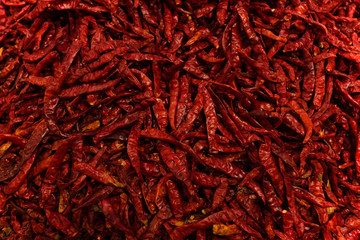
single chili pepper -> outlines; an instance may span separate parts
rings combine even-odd
[[[199,89],[203,96],[204,100],[204,112],[206,117],[206,121],[207,133],[210,151],[214,150],[215,138],[215,134],[217,127],[217,120],[214,103],[212,101],[211,97],[209,93],[203,85],[200,85]]]
[[[205,4],[207,5],[201,7],[201,8],[195,10],[194,13],[197,18],[200,18],[205,16],[212,12],[216,7],[216,4],[210,3],[209,4]]]
[[[286,192],[286,196],[288,203],[289,209],[292,215],[294,221],[295,227],[296,230],[299,236],[303,236],[305,229],[304,223],[299,214],[296,207],[295,202],[295,196],[294,189],[291,183],[289,176],[286,171],[284,164],[280,161],[279,162],[279,168],[284,179],[284,181]]]
[[[197,60],[195,55],[190,57],[189,58],[185,64],[183,69],[190,73],[194,75],[199,78],[206,80],[209,80],[210,78],[207,74],[202,71],[200,67],[199,69],[199,64]]]
[[[318,109],[320,108],[324,98],[325,94],[325,79],[326,79],[325,75],[324,66],[324,61],[320,62],[315,65],[316,73],[315,91],[313,101],[314,106]]]
[[[140,120],[139,123],[132,127],[128,138],[127,149],[127,153],[129,157],[131,163],[136,173],[140,179],[140,180],[144,181],[144,180],[141,173],[140,162],[140,157],[137,149],[138,147],[138,135],[140,130],[141,122]]]
[[[156,129],[145,129],[140,132],[140,136],[148,138],[151,138],[161,140],[175,145],[178,146],[184,150],[191,156],[196,160],[199,162],[203,162],[202,161],[200,158],[189,145],[182,143],[181,143],[175,139],[175,138],[168,134]]]
[[[326,208],[327,207],[336,207],[336,205],[332,203],[328,202],[323,199],[319,197],[317,197],[310,193],[298,187],[294,186],[294,192],[297,197],[302,198],[303,198],[312,202],[320,207]]]
[[[298,50],[311,44],[312,39],[309,31],[306,31],[303,36],[302,36],[298,39],[294,41],[290,42],[287,43],[284,48],[283,51],[288,52],[293,52]]]
[[[306,112],[293,100],[291,100],[288,104],[300,117],[303,122],[305,128],[306,134],[305,132],[304,142],[303,140],[304,143],[308,142],[311,137],[313,128],[313,124],[310,118]]]
[[[160,210],[155,216],[150,223],[148,228],[145,234],[142,235],[142,238],[147,239],[152,239],[156,233],[158,233],[160,229],[160,226],[173,215],[171,211],[170,207],[166,206]]]
[[[176,116],[175,118],[176,112],[176,108],[178,103],[179,91],[179,83],[178,76],[179,78],[179,73],[178,71],[170,81],[169,84],[170,96],[169,113],[168,111],[170,126],[174,129],[176,129],[175,124]]]
[[[165,144],[163,143],[159,143],[158,142],[157,147],[159,150],[162,159],[169,169],[174,175],[174,176],[185,184],[189,193],[191,196],[195,196],[195,191],[191,182],[190,172],[188,171],[186,162],[185,162],[175,154],[175,152]]]
[[[219,178],[210,176],[200,172],[194,171],[192,171],[191,174],[191,178],[194,183],[200,185],[200,186],[209,187],[216,187],[220,184],[220,180]]]
[[[280,199],[282,199],[285,194],[284,187],[284,183],[279,170],[276,165],[275,159],[274,158],[271,154],[271,146],[267,144],[264,144],[260,146],[259,151],[259,156],[261,164],[262,164],[267,172],[270,176],[276,190],[279,195]]]
[[[135,209],[136,215],[139,221],[146,226],[148,225],[148,217],[143,208],[141,192],[139,185],[135,184],[127,184],[126,187],[127,191],[130,193],[131,201],[133,202]]]
[[[31,157],[21,166],[20,171],[3,189],[3,192],[6,194],[10,194],[15,192],[24,182],[35,160],[36,154],[36,150]]]
[[[113,192],[115,188],[112,186],[106,186],[104,187],[103,187],[98,191],[91,196],[90,198],[85,201],[80,203],[80,204],[71,210],[74,212],[75,212],[83,208],[91,206],[106,198]]]
[[[286,113],[283,118],[283,123],[287,126],[293,130],[301,136],[303,136],[305,135],[305,131],[304,127],[294,116],[289,113]]]
[[[169,47],[168,52],[170,53],[174,53],[179,50],[182,44],[182,41],[184,37],[184,33],[180,31],[177,31],[173,34],[172,39],[172,40]],[[204,43],[207,44],[209,43]]]
[[[110,225],[113,226],[113,227],[125,232],[131,236],[134,236],[134,234],[132,230],[128,227],[124,225],[119,217],[117,216],[109,199],[103,199],[101,202],[100,207]]]
[[[141,11],[144,18],[147,22],[155,26],[158,26],[157,19],[156,19],[154,14],[152,14],[150,9],[148,7],[144,1],[140,0],[139,0],[139,4],[140,10]]]
[[[3,181],[11,178],[15,176],[21,168],[21,167],[32,155],[35,151],[45,135],[49,132],[48,131],[47,125],[45,121],[41,121],[35,128],[26,144],[22,153],[22,157],[21,157],[20,161],[15,164],[10,171],[8,170],[3,172],[2,177],[0,177],[0,181]]]
[[[74,140],[75,140],[81,136],[79,135],[77,136],[71,137],[67,139],[59,146],[54,155],[51,156],[51,162],[50,162],[45,175],[44,181],[41,187],[41,201],[43,205],[47,200],[48,200],[55,189],[55,183],[59,174],[62,162],[68,149]]]
[[[153,105],[153,109],[155,117],[156,118],[160,129],[164,131],[168,124],[168,113],[164,105],[164,103],[162,100],[162,99],[157,98],[154,107]]]
[[[287,15],[286,14],[285,19],[289,19],[289,21],[287,21],[283,22],[280,28],[279,37],[286,38],[288,38],[289,32],[290,31],[288,31],[291,26],[291,16]],[[268,54],[269,59],[272,59],[275,54],[285,45],[285,42],[281,41],[277,41],[271,48],[268,53],[267,56]]]
[[[185,54],[186,55],[190,55],[190,56],[206,48],[210,45],[208,42],[198,42],[194,43],[194,44],[190,46],[190,50],[186,51]]]
[[[189,78],[185,75],[181,77],[179,87],[179,97],[176,110],[175,123],[176,130],[178,128],[182,120],[185,115],[186,111],[186,107],[188,103],[189,99],[189,86],[190,82]]]
[[[237,141],[242,145],[246,147],[246,141],[237,127],[228,115],[228,113],[225,108],[223,104],[219,98],[211,89],[212,88],[208,88],[210,94],[211,94],[214,101],[219,110],[222,115],[223,119],[229,126],[229,127]]]
[[[210,33],[209,29],[205,28],[201,28],[203,29],[200,29],[195,33],[194,34],[184,45],[185,47],[188,46],[189,46],[200,40],[204,38],[209,34],[210,34]]]
[[[164,28],[165,26],[164,34],[167,39],[167,40],[169,43],[173,41],[172,26],[173,15],[172,14],[170,10],[167,6],[165,2],[163,5],[164,9]]]
[[[59,96],[62,98],[68,98],[75,97],[82,94],[88,94],[92,93],[106,89],[113,87],[120,82],[120,79],[116,79],[116,80],[109,81],[105,83],[101,84],[84,84],[76,86],[74,86],[68,89],[63,89],[60,94]]]
[[[142,111],[140,112],[138,112],[130,113],[121,118],[117,119],[117,121],[113,122],[110,124],[106,126],[94,137],[94,141],[97,142],[104,138],[105,137],[113,133],[118,129],[123,127],[127,127],[132,125],[133,124],[140,118],[144,117],[145,113]]]
[[[198,57],[205,61],[212,63],[219,63],[223,62],[226,58],[220,58],[211,56],[207,54],[203,51],[199,52],[201,53],[198,53]]]
[[[336,83],[338,87],[344,98],[348,101],[355,107],[359,109],[360,109],[360,105],[349,93],[345,88],[343,83],[342,83],[338,80],[336,80]]]
[[[221,178],[220,183],[215,192],[214,195],[212,203],[212,209],[215,209],[219,207],[223,202],[225,198],[228,191],[229,185],[228,181],[226,179],[222,179]]]
[[[204,161],[206,165],[207,165],[228,175],[236,179],[243,179],[245,175],[245,174],[242,169],[239,168],[235,165],[231,163],[217,158],[211,157],[205,157]]]
[[[282,211],[281,202],[280,198],[277,195],[274,188],[272,183],[266,178],[264,176],[263,180],[263,184],[264,192],[266,198],[266,202],[267,202],[270,209],[273,213],[280,212]]]
[[[181,220],[184,214],[184,213],[182,197],[181,198],[180,192],[175,182],[169,179],[169,180],[166,181],[167,190],[169,198],[170,205],[175,218]]]
[[[311,55],[308,50],[303,48],[302,51],[304,55],[306,63],[306,73],[304,74],[303,85],[303,89],[302,96],[305,101],[307,101],[311,99],[312,98],[315,85],[315,80],[316,76],[314,64],[313,64]]]
[[[199,92],[196,97],[193,104],[192,108],[189,111],[186,117],[185,121],[183,121],[177,130],[175,134],[175,136],[178,136],[183,133],[186,133],[191,129],[194,122],[200,113],[203,108],[204,103],[204,99],[202,94]]]
[[[336,52],[333,51],[336,50],[338,49],[333,49],[335,50],[327,52],[323,52],[313,57],[314,64],[315,63],[317,63],[322,61],[326,59],[335,58],[336,56]]]
[[[322,185],[319,179],[318,178],[314,178],[310,181],[309,186],[309,192],[313,194],[318,197],[325,199],[325,197],[324,193],[322,189]],[[329,219],[329,217],[326,209],[318,208],[316,208],[317,214],[318,212],[319,222],[322,223],[326,223]]]
[[[123,187],[124,185],[116,180],[115,178],[102,171],[97,169],[89,164],[81,162],[75,162],[74,164],[74,168],[78,171],[96,180],[105,184],[111,184],[115,186],[116,187]]]
[[[0,139],[7,140],[5,141],[10,141],[17,145],[19,145],[21,147],[25,147],[27,143],[27,140],[22,137],[17,135],[4,133],[0,133]]]
[[[197,222],[188,224],[175,228],[173,232],[171,234],[172,239],[181,239],[191,234],[197,230],[195,229],[205,229],[213,225],[213,224],[227,222],[231,220],[235,217],[234,215],[234,211],[231,209],[226,209],[228,210],[223,210],[204,218]]]
[[[158,209],[161,210],[162,208],[166,208],[168,206],[166,198],[166,182],[169,178],[173,177],[173,174],[171,173],[167,173],[169,174],[164,175],[157,184],[157,185],[153,187],[156,188],[155,197],[154,201]]]
[[[53,212],[47,209],[45,209],[46,216],[50,224],[67,235],[69,235],[72,237],[76,236],[78,232],[71,222],[64,216],[62,214],[55,212]]]
[[[259,39],[251,25],[248,13],[244,6],[242,2],[240,2],[235,6],[236,8],[236,10],[240,18],[245,31],[247,35],[250,40],[259,41]]]

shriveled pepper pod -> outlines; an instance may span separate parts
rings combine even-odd
[[[0,5],[0,239],[164,239],[168,240],[195,239],[359,239],[360,213],[360,134],[358,125],[360,105],[360,82],[359,1],[321,0],[236,1],[232,0],[165,0],[88,1],[1,0]]]

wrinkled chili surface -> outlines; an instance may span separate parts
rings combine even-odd
[[[67,0],[1,0],[0,5],[0,239],[198,239],[348,239],[360,239],[360,133],[358,127],[360,104],[360,83],[359,0],[276,0],[272,1],[140,0]]]

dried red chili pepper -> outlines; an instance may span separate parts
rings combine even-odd
[[[64,216],[62,214],[45,209],[46,216],[52,226],[53,226],[57,229],[63,232],[67,235],[69,235],[72,237],[74,237],[78,232],[71,222]]]
[[[187,167],[187,163],[177,156],[175,152],[165,144],[161,143],[157,144],[157,148],[158,148],[162,159],[169,169],[174,175],[174,176],[185,184],[189,193],[191,196],[195,196],[195,191],[191,182],[190,172],[188,171]]]
[[[169,114],[168,112],[170,125],[173,129],[176,129],[175,124],[176,107],[177,107],[179,92],[179,83],[178,76],[179,78],[179,73],[178,71],[170,81],[169,84],[170,97],[169,110]]]
[[[357,178],[359,170],[358,142],[360,52],[357,3],[338,0],[306,1],[192,1],[173,0],[153,2],[140,0],[128,1],[10,1],[0,3],[0,238],[19,239],[26,235],[36,239],[74,238],[180,239],[184,238],[215,239],[315,239],[356,239],[360,205],[356,195],[360,192]]]
[[[180,192],[175,182],[169,179],[166,183],[167,189],[168,194],[171,208],[175,218],[180,219],[178,220],[182,219],[183,215],[184,215],[184,211],[182,197],[180,194]]]

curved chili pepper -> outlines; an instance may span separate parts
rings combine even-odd
[[[259,156],[260,162],[268,173],[271,178],[273,183],[276,190],[279,195],[280,199],[284,199],[283,198],[285,194],[284,186],[284,182],[280,172],[277,166],[274,158],[271,154],[271,146],[267,144],[264,144],[260,146],[259,151]]]
[[[168,125],[168,113],[166,109],[165,108],[164,103],[160,98],[156,99],[155,106],[154,104],[153,109],[155,117],[157,120],[160,130],[164,131],[165,129]]]
[[[114,122],[106,126],[96,135],[95,134],[94,141],[96,142],[100,141],[100,140],[116,131],[117,129],[130,126],[135,123],[138,119],[139,118],[143,118],[145,114],[143,111],[142,112],[138,112],[130,113],[121,118]]]
[[[185,64],[183,69],[190,73],[198,77],[199,78],[206,80],[208,80],[210,79],[209,75],[205,73],[199,68],[199,64],[197,60],[196,61],[196,56],[190,56],[188,60]]]
[[[234,212],[232,209],[226,209],[228,210],[223,210],[204,218],[197,222],[188,224],[175,228],[173,232],[171,233],[171,237],[174,239],[182,239],[196,231],[198,229],[205,229],[213,225],[213,224],[227,222],[231,220],[235,217]]]
[[[158,142],[157,147],[159,149],[162,160],[163,160],[169,169],[174,175],[174,176],[185,184],[189,193],[191,196],[195,196],[195,191],[191,182],[190,172],[188,171],[186,162],[185,162],[176,155],[174,151],[165,144],[163,143],[159,143]]]
[[[211,89],[212,88],[208,88],[210,94],[211,94],[214,101],[220,112],[221,113],[224,120],[228,124],[230,129],[233,133],[232,133],[236,139],[239,143],[246,147],[247,145],[246,141],[237,127],[228,115],[228,113],[225,108],[223,104],[219,98]]]
[[[299,214],[295,204],[295,196],[294,189],[291,183],[291,181],[282,162],[280,160],[279,164],[279,168],[284,179],[284,181],[286,192],[286,196],[288,203],[289,209],[292,215],[295,224],[295,228],[299,236],[303,236],[305,229],[304,223]]]
[[[232,177],[237,179],[241,179],[244,178],[245,174],[242,169],[238,168],[238,167],[231,163],[217,158],[211,157],[205,157],[204,161],[206,165],[207,165],[224,173]]]
[[[50,224],[67,235],[73,237],[77,235],[78,231],[70,221],[63,215],[59,213],[50,211],[51,210],[45,209],[46,216]]]
[[[228,0],[223,0],[219,2],[217,6],[217,10],[216,14],[218,22],[222,25],[224,25],[225,24],[227,8],[228,8]]]
[[[263,184],[264,192],[268,205],[273,213],[280,212],[282,211],[281,202],[281,201],[277,195],[274,188],[272,183],[266,178],[264,176],[263,180]]]
[[[128,138],[127,149],[127,153],[129,157],[131,163],[136,173],[140,179],[140,180],[144,181],[144,180],[141,173],[140,158],[138,151],[138,136],[140,129],[141,122],[139,122],[139,123],[132,127]]]
[[[293,100],[291,100],[288,104],[300,117],[303,122],[305,128],[306,134],[305,132],[304,142],[303,140],[304,143],[308,142],[311,137],[313,128],[313,124],[312,121],[306,112]]]
[[[78,171],[96,180],[105,184],[111,184],[115,186],[116,187],[124,187],[124,185],[116,180],[115,178],[106,173],[102,171],[97,169],[89,164],[81,162],[75,162],[74,164],[74,168]]]
[[[215,209],[220,206],[223,202],[225,198],[228,191],[229,185],[228,181],[225,179],[221,179],[219,185],[215,191],[212,203],[212,209]]]
[[[176,129],[175,123],[176,117],[175,118],[176,112],[176,108],[178,103],[179,91],[179,81],[178,79],[179,73],[178,71],[172,79],[171,79],[169,83],[170,97],[169,111],[168,111],[170,126],[174,129]]]
[[[203,29],[200,29],[186,42],[184,46],[189,46],[200,40],[204,38],[209,34],[210,34],[210,33],[209,29],[205,28],[201,28]]]
[[[184,75],[179,80],[179,97],[176,110],[175,119],[175,125],[176,129],[178,128],[184,117],[186,112],[186,108],[189,101],[189,89],[190,81],[188,76]]]
[[[198,9],[195,10],[194,13],[197,18],[200,18],[205,16],[212,12],[216,7],[216,4],[210,3],[208,4],[207,4]]]
[[[19,187],[24,183],[26,179],[35,160],[36,154],[36,150],[32,155],[20,168],[20,172],[3,188],[3,192],[6,194],[11,194],[18,190]]]
[[[1,139],[12,142],[17,145],[22,146],[20,147],[25,147],[27,143],[28,140],[27,140],[24,138],[20,136],[12,134],[4,133],[0,133],[0,139]]]
[[[168,219],[173,215],[170,208],[171,207],[165,206],[157,213],[150,223],[148,228],[146,232],[141,236],[145,239],[152,239],[157,232],[159,232],[160,228],[161,225]]]
[[[109,223],[109,224],[118,229],[125,232],[131,236],[134,236],[134,234],[132,230],[128,227],[124,225],[119,217],[117,216],[109,199],[105,199],[101,201],[100,207],[105,216],[105,217]]]
[[[308,50],[306,49],[302,49],[306,62],[306,71],[304,75],[303,83],[302,87],[303,89],[302,96],[305,101],[307,101],[311,99],[312,98],[315,85],[315,77],[316,79],[315,67],[311,58],[311,56]]]
[[[175,138],[168,134],[156,129],[145,129],[140,132],[140,136],[148,138],[151,138],[161,140],[175,145],[178,146],[184,150],[196,160],[199,162],[203,162],[202,161],[199,156],[195,153],[193,149],[186,144],[182,143],[181,143],[175,139]]]
[[[191,129],[194,122],[197,118],[200,113],[201,110],[203,109],[204,101],[203,95],[199,92],[196,97],[193,104],[192,108],[189,111],[186,117],[185,121],[183,121],[175,133],[175,136],[178,136],[183,133],[186,133]]]
[[[199,89],[203,96],[204,100],[204,112],[206,117],[206,121],[207,133],[210,151],[215,150],[214,148],[215,140],[215,134],[217,127],[217,120],[214,103],[212,101],[211,97],[209,93],[203,85],[200,85]]]
[[[167,190],[169,198],[170,205],[175,218],[179,219],[179,220],[183,218],[184,213],[182,197],[181,198],[180,192],[175,182],[169,179],[169,180],[166,181]]]

